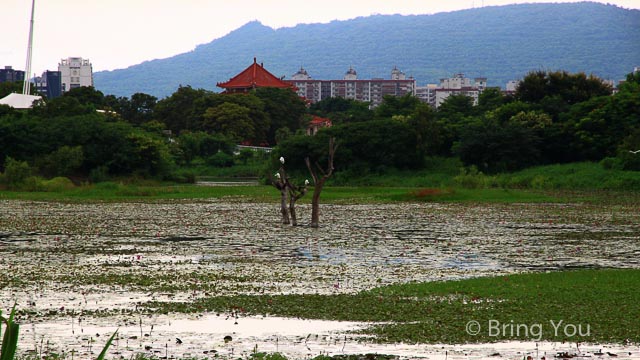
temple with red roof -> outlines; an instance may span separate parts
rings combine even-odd
[[[256,88],[262,87],[289,88],[295,91],[295,88],[293,84],[285,82],[267,71],[262,64],[257,64],[255,56],[253,64],[226,82],[221,83],[217,83],[217,86],[225,89],[223,93],[246,93]]]
[[[326,127],[330,127],[332,126],[332,122],[330,119],[326,118],[322,118],[317,116],[313,116],[312,120],[310,121],[308,126],[307,127],[307,135],[314,135],[322,128]]]

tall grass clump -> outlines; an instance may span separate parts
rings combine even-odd
[[[2,325],[4,322],[5,328],[4,336],[2,338],[2,345],[0,348],[0,360],[13,360],[16,353],[17,347],[18,338],[19,330],[19,324],[14,322],[15,310],[15,304],[8,318],[4,318],[0,310],[0,334],[2,334]]]

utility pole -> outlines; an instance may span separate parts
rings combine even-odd
[[[31,74],[32,52],[33,38],[34,20],[35,0],[32,0],[32,4],[30,25],[29,34],[27,54],[25,73],[25,77],[23,87],[23,95],[30,95],[30,78]]]

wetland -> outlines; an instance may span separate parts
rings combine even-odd
[[[0,212],[0,306],[6,311],[16,302],[22,327],[20,350],[35,354],[73,352],[80,358],[99,352],[101,345],[115,329],[121,329],[110,353],[127,358],[139,352],[159,357],[247,356],[256,351],[280,352],[296,358],[322,355],[377,352],[407,357],[436,357],[447,355],[486,357],[496,352],[494,347],[482,345],[459,351],[450,344],[469,342],[467,338],[443,337],[436,332],[404,337],[401,329],[395,337],[372,329],[385,327],[393,319],[410,324],[413,318],[410,313],[398,320],[391,316],[367,316],[367,310],[354,315],[331,315],[331,310],[315,304],[358,295],[401,284],[432,283],[483,277],[505,277],[525,273],[543,273],[582,269],[638,269],[640,262],[640,212],[636,203],[514,203],[510,204],[454,203],[324,204],[320,228],[281,226],[277,204],[223,198],[211,200],[172,200],[101,203],[77,203],[1,200]],[[300,299],[309,306],[305,311],[283,310],[255,305],[285,298]],[[504,355],[519,356],[539,345],[528,343],[499,351]],[[429,296],[439,302],[471,302],[477,299],[463,295]],[[307,219],[310,206],[302,203],[298,211],[301,219]],[[551,342],[543,345],[554,349],[561,345]],[[630,286],[639,285],[635,272]],[[359,307],[357,301],[347,306]]]

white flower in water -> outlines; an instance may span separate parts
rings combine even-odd
[[[279,160],[281,163],[282,164],[286,163],[285,162],[285,161],[284,157],[280,157]]]
[[[275,177],[279,179],[281,178],[281,175],[279,173],[275,173]]]
[[[307,185],[309,185],[309,183],[308,179],[306,179],[304,184]]]

